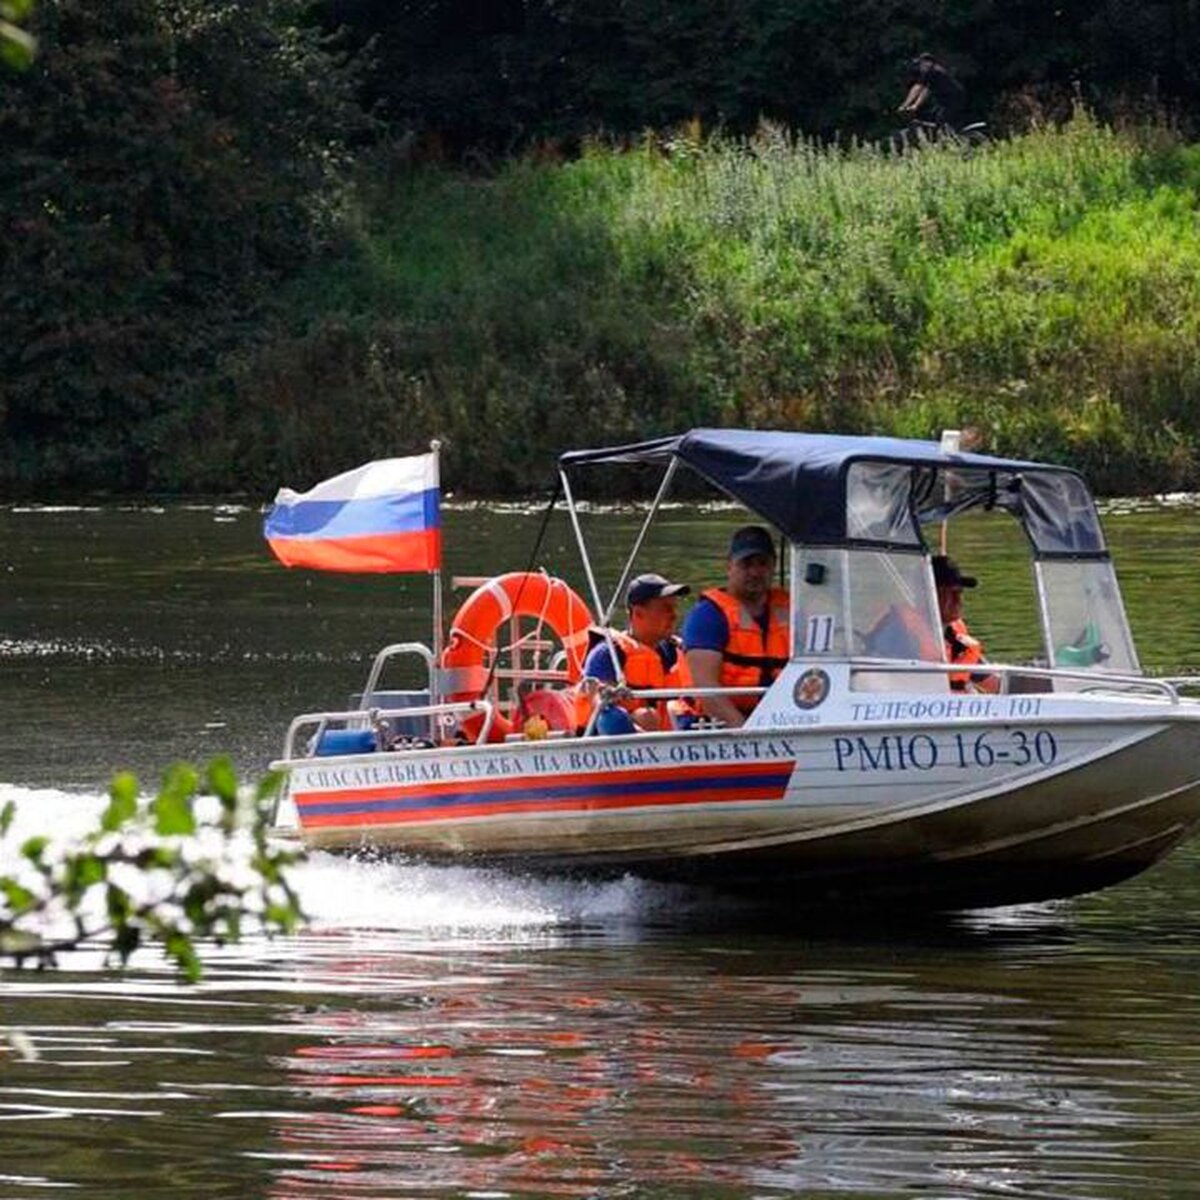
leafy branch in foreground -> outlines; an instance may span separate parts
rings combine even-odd
[[[17,69],[25,68],[32,60],[36,51],[36,41],[22,26],[32,14],[33,0],[0,0],[0,62]]]
[[[171,767],[156,798],[139,803],[137,778],[127,773],[115,776],[99,826],[76,843],[62,844],[44,836],[28,837],[20,847],[16,868],[0,876],[0,959],[53,967],[59,953],[89,945],[107,946],[110,959],[124,965],[138,947],[157,943],[190,982],[203,973],[197,943],[208,938],[220,944],[239,940],[248,927],[270,934],[293,931],[304,917],[285,870],[302,858],[302,851],[272,842],[268,837],[281,776],[269,774],[252,792],[240,793],[234,769],[227,759],[217,758],[200,774],[188,763]],[[0,844],[8,837],[16,810],[11,801],[0,813]]]

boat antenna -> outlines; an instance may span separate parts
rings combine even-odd
[[[512,612],[518,612],[523,591],[527,580],[534,567],[548,528],[549,522],[561,493],[561,478],[557,478],[550,500],[543,512],[539,529],[517,592],[512,602]],[[494,655],[480,695],[485,697],[490,690],[499,664],[499,650]]]

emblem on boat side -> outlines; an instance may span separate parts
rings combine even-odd
[[[793,691],[793,699],[796,706],[802,709],[810,709],[819,706],[829,694],[830,678],[824,670],[817,668],[809,668],[797,679]]]

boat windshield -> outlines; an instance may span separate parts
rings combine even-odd
[[[931,569],[921,547],[909,552],[796,546],[794,605],[794,642],[796,653],[807,659],[819,657],[859,657],[942,663],[945,658]],[[888,676],[870,680],[879,691],[902,687],[945,691],[946,679],[940,675]]]
[[[1043,613],[1050,664],[1057,667],[1112,672],[1141,673],[1112,564],[1109,560],[1044,560],[1037,563],[1038,584],[1043,600]]]
[[[869,657],[943,662],[944,653],[931,574],[926,559],[920,554],[883,553],[871,551],[854,551],[849,554],[851,573],[850,604],[851,622],[858,651]]]

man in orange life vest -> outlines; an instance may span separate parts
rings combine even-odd
[[[678,641],[673,635],[677,618],[676,597],[689,593],[689,585],[670,582],[659,574],[643,574],[630,581],[626,598],[629,615],[629,631],[608,630],[628,687],[635,689],[672,688],[685,684],[684,665]],[[599,629],[589,632],[593,643],[583,665],[583,679],[617,683],[617,672],[613,663],[608,640]],[[644,732],[670,728],[666,703],[631,698],[619,703],[629,711],[636,727]]]
[[[689,671],[696,687],[767,687],[789,661],[789,595],[785,589],[772,586],[776,557],[772,536],[764,526],[745,526],[734,533],[729,546],[726,587],[706,590],[686,618],[682,634]],[[750,695],[705,697],[700,704],[704,713],[731,727],[741,726],[758,702],[758,696]]]
[[[978,581],[973,577],[963,575],[954,561],[945,555],[934,555],[932,561],[940,615],[943,626],[947,661],[953,664],[971,665],[985,662],[983,644],[971,636],[963,616],[962,593],[964,588],[974,588]],[[949,673],[950,690],[993,693],[999,691],[1000,681],[996,676],[963,671]]]

